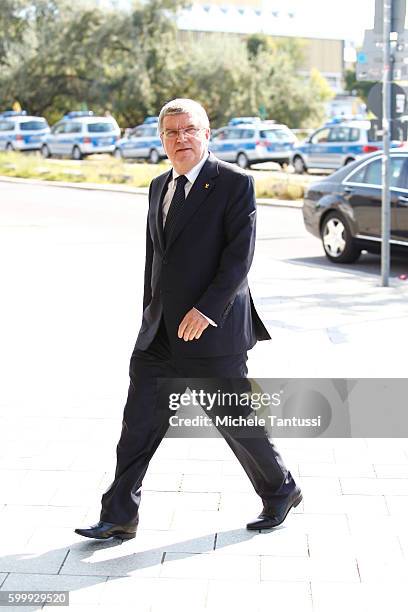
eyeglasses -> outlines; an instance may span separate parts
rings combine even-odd
[[[206,128],[190,126],[186,128],[174,129],[166,129],[161,132],[166,138],[171,140],[177,138],[180,133],[187,137],[192,137],[197,135],[201,131]]]

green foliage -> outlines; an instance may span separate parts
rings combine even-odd
[[[375,82],[373,81],[356,81],[356,72],[353,70],[347,70],[345,74],[345,89],[350,93],[354,92],[357,95],[365,102],[367,102],[369,90],[374,86]]]
[[[307,127],[317,125],[322,117],[324,103],[331,95],[328,85],[316,71],[306,77],[299,74],[303,49],[295,39],[274,39],[260,35],[252,35],[243,40],[239,36],[215,35],[200,39],[177,32],[175,16],[178,10],[186,4],[185,0],[134,0],[131,12],[98,10],[92,0],[73,2],[69,0],[0,0],[0,26],[4,34],[0,42],[0,109],[11,107],[16,100],[31,113],[45,116],[51,124],[69,109],[88,108],[99,114],[109,110],[123,127],[138,124],[147,115],[156,115],[165,102],[177,96],[196,98],[206,107],[214,127],[222,125],[233,115],[258,115],[264,111],[268,117],[295,127]]]

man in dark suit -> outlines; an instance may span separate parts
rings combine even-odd
[[[122,431],[117,447],[117,462],[114,480],[102,497],[102,507],[99,522],[91,527],[74,531],[86,537],[104,539],[113,536],[128,540],[136,535],[142,482],[150,460],[169,427],[168,403],[165,411],[159,382],[168,379],[223,379],[231,392],[242,389],[242,381],[247,381],[247,351],[259,340],[269,340],[270,336],[257,313],[248,286],[247,276],[254,254],[256,205],[252,177],[230,164],[220,161],[207,151],[210,133],[208,116],[202,106],[193,100],[177,99],[166,104],[159,113],[159,133],[173,169],[152,180],[150,187],[146,239],[146,255],[142,323],[130,361],[130,384],[122,422]],[[250,436],[238,428],[218,427],[263,501],[262,513],[246,527],[256,530],[274,527],[283,522],[290,509],[299,504],[302,498],[301,492],[263,427],[256,427]],[[233,414],[246,416],[247,412],[237,404],[233,406]]]

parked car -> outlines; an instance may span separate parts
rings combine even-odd
[[[296,173],[300,174],[314,168],[323,169],[337,169],[354,161],[365,154],[382,149],[382,141],[370,141],[369,137],[370,121],[366,120],[344,122],[340,124],[332,124],[326,125],[313,132],[311,136],[294,149],[291,156],[291,161]],[[393,146],[401,146],[400,142],[393,142]]]
[[[287,126],[270,122],[258,122],[222,127],[213,133],[210,140],[209,149],[218,157],[223,160],[236,163],[242,168],[246,168],[255,163],[273,161],[283,165],[288,163],[296,141],[296,137]]]
[[[151,163],[157,163],[166,156],[161,140],[158,133],[158,123],[154,123],[146,120],[145,123],[133,128],[128,135],[120,139],[116,144],[114,154],[116,158],[124,158],[143,159],[147,160]]]
[[[143,123],[146,124],[157,124],[159,119],[159,116],[148,116],[144,119]]]
[[[235,117],[230,119],[228,123],[229,126],[233,126],[243,124],[247,124],[258,123],[262,121],[260,117],[256,116],[251,116],[247,117]]]
[[[41,149],[42,155],[46,158],[56,155],[61,156],[70,156],[72,159],[79,160],[85,156],[97,153],[113,153],[115,149],[116,143],[120,136],[120,129],[116,121],[113,117],[96,116],[90,111],[74,111],[68,113],[57,123],[52,127],[51,132],[44,137]]]
[[[42,143],[42,139],[50,130],[48,123],[44,117],[27,115],[26,111],[6,111],[0,114],[0,150],[13,151],[18,151],[39,150]]]
[[[380,252],[381,240],[382,165],[382,153],[373,153],[342,168],[331,175],[311,184],[304,197],[303,216],[306,229],[322,241],[324,252],[330,261],[340,263],[350,263],[356,261],[363,250],[376,253]],[[391,227],[390,244],[395,249],[406,249],[408,245],[408,148],[391,151]]]

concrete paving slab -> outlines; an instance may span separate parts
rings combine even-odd
[[[272,583],[261,583],[256,590],[251,583],[232,581],[209,581],[207,604],[209,610],[215,610],[230,609],[244,611],[252,610],[259,612],[274,609],[284,612],[291,612],[295,610],[301,612],[312,612],[312,603],[309,583],[296,582],[280,584],[276,582]]]
[[[290,558],[266,556],[261,556],[261,578],[264,582],[268,580],[275,581],[304,581],[308,582],[312,580],[336,582],[360,582],[360,579],[355,559],[351,559],[333,556],[330,563],[325,560],[316,560],[308,558],[294,557]]]
[[[245,529],[222,532],[217,534],[215,551],[219,554],[259,555],[302,557],[308,557],[308,539],[306,534],[298,534],[293,535],[289,530],[270,530],[262,533],[256,532],[250,532]]]
[[[320,494],[312,495],[305,495],[303,499],[303,504],[304,512],[308,513],[345,514],[349,516],[359,515],[384,516],[389,514],[389,510],[386,503],[384,496],[378,495],[369,495],[371,496],[349,494],[333,496],[326,496],[323,488]]]
[[[105,542],[96,542],[91,540],[88,542],[81,542],[72,546],[59,574],[65,575],[96,576],[133,576],[136,580],[140,577],[153,577],[159,575],[162,557],[161,551],[149,550],[133,553],[130,548],[126,546],[127,542],[121,544],[116,540]]]
[[[25,547],[20,548],[16,546],[12,553],[4,555],[0,557],[0,572],[7,572],[29,574],[57,574],[60,569],[69,550],[68,548],[63,548],[54,550],[50,549],[26,552]]]
[[[161,570],[160,576],[167,578],[179,577],[180,578],[199,578],[204,576],[210,579],[217,580],[233,579],[237,581],[249,581],[254,583],[258,583],[260,579],[260,572],[259,557],[247,555],[219,555],[216,553],[202,553],[198,554],[178,553],[166,553]]]
[[[92,604],[96,605],[103,602],[103,598],[104,588],[107,577],[71,576],[44,574],[37,575],[33,574],[28,574],[14,573],[9,575],[1,590],[49,591],[69,591],[69,600],[70,606],[77,604],[85,605]],[[46,610],[55,606],[46,606]]]

